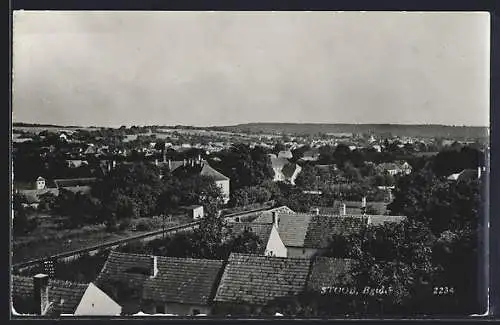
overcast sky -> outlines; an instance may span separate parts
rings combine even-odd
[[[469,125],[489,126],[489,17],[488,13],[308,12],[90,12],[20,11],[14,13],[13,46],[13,118],[15,122],[30,122],[69,125],[99,125],[103,126],[171,124],[200,125],[225,125],[250,122],[387,123]]]

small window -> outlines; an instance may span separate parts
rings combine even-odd
[[[159,314],[165,314],[165,306],[163,305],[157,305],[156,308],[156,313]]]
[[[195,315],[199,315],[201,313],[199,309],[193,309],[192,314]]]
[[[305,254],[306,252],[306,250],[304,248],[302,251],[302,254]]]

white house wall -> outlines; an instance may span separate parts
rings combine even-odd
[[[298,176],[300,173],[302,169],[302,167],[297,164],[296,163],[296,168],[292,176],[290,181],[292,185],[295,185],[295,181]]]
[[[283,243],[276,228],[274,227],[273,226],[265,252],[266,255],[270,255],[278,257],[287,257],[287,249]]]
[[[97,287],[94,284],[90,283],[83,296],[74,314],[78,316],[88,315],[105,316],[116,316],[121,315],[122,307],[119,305],[101,290]]]
[[[216,184],[221,188],[223,195],[225,204],[228,203],[230,196],[230,181],[228,180],[219,180],[221,181],[216,181]]]

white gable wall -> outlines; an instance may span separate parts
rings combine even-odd
[[[90,283],[83,296],[74,314],[75,315],[86,315],[109,316],[116,316],[121,315],[122,307],[119,305],[101,290],[97,287],[94,284]]]
[[[300,173],[302,169],[302,167],[297,164],[296,163],[296,168],[292,176],[290,181],[292,185],[295,185],[295,181],[298,176]]]
[[[230,181],[228,180],[218,180],[217,182],[216,180],[216,185],[220,187],[223,195],[224,204],[225,203],[226,205],[229,201],[230,195]]]
[[[287,249],[283,243],[276,228],[273,225],[271,232],[268,243],[267,244],[265,252],[265,255],[270,255],[278,257],[287,257]]]

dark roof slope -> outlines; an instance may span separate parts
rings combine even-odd
[[[312,218],[312,214],[296,214],[278,213],[278,231],[281,238],[285,246],[292,247],[304,247],[304,242],[305,236],[310,222]],[[253,221],[256,223],[272,223],[272,214],[263,214]]]
[[[52,304],[51,307],[47,313],[48,316],[56,316],[62,314],[73,314],[78,306],[89,284],[73,283],[73,282],[50,279],[49,282],[49,300]],[[18,313],[25,314],[36,314],[36,308],[34,298],[34,286],[32,278],[14,275],[12,278],[12,296],[14,308]]]
[[[272,168],[283,168],[287,163],[288,165],[289,161],[287,158],[279,157],[279,158],[274,155],[270,155],[271,165],[272,163]]]
[[[60,188],[61,187],[70,187],[85,186],[89,186],[96,182],[96,178],[76,178],[72,179],[54,179],[54,184],[55,182],[56,187]]]
[[[368,215],[368,220],[370,225],[379,225],[383,224],[387,222],[398,223],[402,222],[407,219],[405,216],[401,216],[381,215]]]
[[[243,302],[255,305],[264,305],[276,298],[296,295],[304,290],[310,266],[310,260],[301,258],[286,258],[232,253],[230,256],[219,286],[215,299],[216,302]]]
[[[210,303],[214,293],[216,284],[223,266],[223,260],[194,259],[157,256],[158,274],[152,279],[149,274],[150,262],[150,255],[120,253],[113,250],[97,279],[96,284],[104,287],[117,280],[125,281],[133,289],[140,291],[142,299],[164,302],[188,303],[205,305]]]
[[[234,234],[241,234],[247,229],[255,234],[259,238],[262,243],[264,251],[269,240],[271,233],[273,225],[269,223],[242,222],[232,222],[227,224],[231,227]]]
[[[320,292],[322,287],[329,287],[343,284],[342,283],[342,277],[350,278],[350,270],[355,260],[349,259],[322,257],[316,257],[313,262],[311,269],[311,273],[307,283],[307,289]]]
[[[215,181],[228,180],[230,179],[224,175],[213,168],[207,163],[205,162],[202,169],[201,168],[200,174],[201,176],[205,176],[213,178]]]
[[[174,174],[179,175],[189,175],[198,174],[201,176],[212,177],[215,181],[219,181],[230,180],[230,179],[209,165],[205,160],[200,163],[196,163],[192,167],[188,162],[186,166],[179,166],[175,169]]]
[[[346,214],[361,214],[361,209],[362,205],[361,201],[340,201],[336,200],[333,205],[333,211],[337,211],[338,214],[342,206],[342,204],[346,204]],[[381,201],[368,201],[366,204],[367,207],[371,207],[377,211],[377,214],[384,215],[387,211],[387,207],[388,203]],[[322,211],[322,207],[319,207],[320,211]]]
[[[478,173],[476,170],[470,169],[465,169],[459,173],[457,180],[457,182],[461,182],[468,181],[475,179],[478,179]]]
[[[368,218],[361,216],[357,217],[353,216],[334,216],[314,215],[311,220],[307,229],[303,247],[314,248],[327,248],[333,234],[342,235],[348,235],[354,233],[360,233],[368,225]]]

